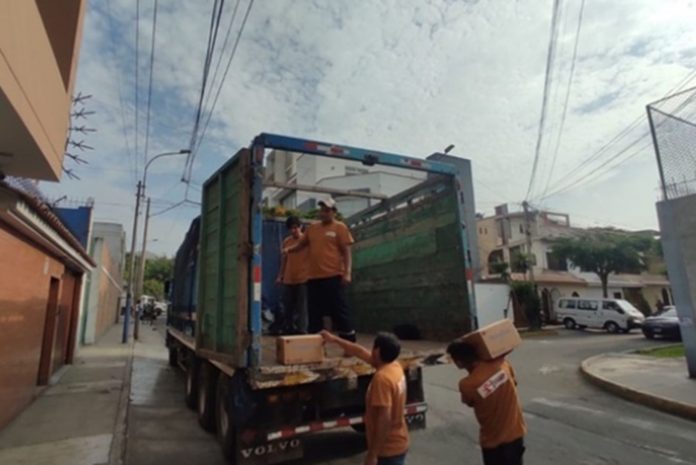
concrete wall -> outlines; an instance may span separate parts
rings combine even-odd
[[[89,275],[87,293],[84,303],[80,343],[85,344],[91,344],[97,341],[102,334],[116,321],[122,290],[121,276],[119,268],[120,264],[113,260],[106,240],[102,237],[94,237],[91,253],[92,258],[96,261],[97,265]]]
[[[60,176],[70,112],[73,87],[84,12],[84,0],[66,0],[59,2],[48,0],[27,1],[13,1],[11,7],[4,1],[0,18],[0,127],[4,128],[0,136],[0,151],[11,154],[0,161],[0,171],[9,175],[50,180],[59,180]]]
[[[696,328],[694,324],[696,320],[696,214],[696,194],[680,198],[657,203],[657,209],[660,226],[663,251],[681,327],[682,339],[687,352],[687,366],[690,377],[696,378]]]
[[[0,222],[0,255],[2,259],[0,269],[0,339],[3,348],[0,360],[0,429],[5,425],[33,399],[36,388],[42,349],[50,282],[52,278],[61,279],[65,271],[62,263],[31,243],[24,240]]]

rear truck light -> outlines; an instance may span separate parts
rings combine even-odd
[[[364,416],[353,416],[351,417],[341,417],[335,420],[314,422],[296,427],[286,427],[279,430],[272,431],[267,433],[267,441],[272,441],[280,439],[285,439],[312,432],[322,431],[342,427],[346,427],[364,423]],[[427,404],[423,403],[407,405],[404,411],[404,415],[408,416],[425,413],[427,410]]]

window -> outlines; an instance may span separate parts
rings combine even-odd
[[[546,256],[547,262],[547,269],[554,271],[568,271],[567,261],[565,258],[551,252],[547,252]]]
[[[520,234],[524,234],[524,229],[522,224],[519,225],[519,230]]]
[[[580,296],[578,292],[573,292],[572,295],[572,297],[578,297]]]
[[[615,292],[614,294],[614,298],[618,299],[622,299],[622,295],[621,292]]]
[[[487,228],[484,228],[485,233],[487,236],[488,232]]]
[[[592,311],[594,311],[598,309],[598,302],[593,300],[579,300],[578,303],[578,309]]]
[[[576,301],[574,300],[561,300],[559,306],[561,308],[571,309],[575,309],[576,307]]]
[[[483,234],[483,229],[481,228],[479,228],[479,234]]]
[[[603,310],[614,311],[619,313],[620,314],[624,314],[624,311],[617,303],[613,301],[604,301],[602,306]]]

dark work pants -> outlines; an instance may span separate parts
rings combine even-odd
[[[484,465],[523,465],[523,455],[525,451],[524,440],[521,438],[510,443],[504,444],[492,449],[482,449]]]
[[[294,285],[284,285],[283,288],[284,324],[284,329],[303,334],[307,332],[308,321],[307,310],[307,297],[305,284],[296,284]]]
[[[341,337],[350,336],[346,339],[354,339],[354,330],[349,310],[346,299],[345,288],[343,285],[341,276],[335,277],[309,280],[307,283],[308,301],[308,333],[317,333],[323,329],[323,316],[326,315],[330,316],[332,320],[333,331],[337,332]]]

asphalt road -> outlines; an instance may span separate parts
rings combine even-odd
[[[527,340],[510,357],[517,372],[521,397],[528,426],[526,463],[537,465],[589,465],[622,464],[631,465],[696,464],[696,424],[621,400],[586,383],[578,372],[579,363],[585,358],[604,352],[628,350],[659,344],[645,339],[640,335],[610,335],[600,332],[574,332],[560,330],[559,335]],[[126,465],[173,465],[199,463],[210,465],[224,464],[215,439],[200,429],[193,413],[183,405],[184,377],[167,367],[162,340],[163,328],[158,325],[156,331],[148,328],[134,364]],[[477,438],[478,427],[471,410],[460,403],[456,385],[463,373],[449,365],[429,368],[425,370],[426,396],[429,406],[427,429],[413,433],[408,464],[481,464]],[[363,437],[351,431],[337,431],[308,437],[305,443],[305,464],[362,465]]]

